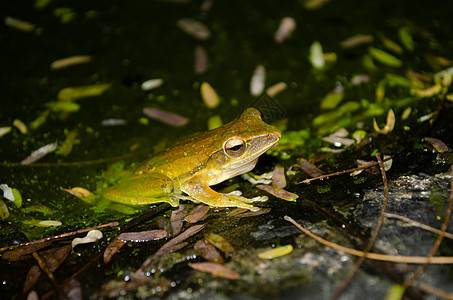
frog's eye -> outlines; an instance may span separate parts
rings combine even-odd
[[[229,157],[233,157],[233,158],[241,156],[246,150],[246,142],[242,139],[237,137],[233,137],[225,142],[223,147],[224,151]]]

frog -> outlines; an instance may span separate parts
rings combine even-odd
[[[228,193],[220,193],[210,187],[234,177],[251,171],[255,166],[259,157],[276,144],[281,136],[281,132],[275,127],[264,122],[259,111],[252,107],[245,110],[238,119],[206,132],[198,134],[176,143],[152,156],[132,169],[124,172],[119,179],[117,183],[105,190],[102,196],[111,201],[131,205],[143,205],[166,202],[175,207],[179,205],[179,200],[190,200],[196,203],[200,202],[213,207],[234,207],[247,209],[253,211],[259,211],[258,207],[252,205],[253,202],[262,200],[263,196],[250,199],[242,196],[239,191]]]

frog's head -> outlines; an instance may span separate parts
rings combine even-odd
[[[262,121],[260,113],[256,108],[248,108],[241,116],[238,120],[232,122],[224,125],[225,131],[225,136],[223,140],[222,148],[215,152],[211,157],[212,161],[216,164],[218,169],[229,174],[225,177],[230,178],[247,172],[254,168],[259,157],[278,142],[281,136],[281,132],[276,128]]]

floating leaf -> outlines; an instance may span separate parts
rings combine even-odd
[[[175,113],[165,111],[157,108],[151,107],[147,107],[143,109],[143,113],[150,118],[156,120],[160,121],[165,124],[177,127],[181,127],[185,125],[189,122],[189,119]]]
[[[20,120],[19,119],[15,119],[13,122],[13,126],[17,128],[22,134],[27,134],[28,132],[27,126]]]
[[[278,190],[278,191],[274,189],[274,187],[270,185],[258,185],[257,188],[261,189],[267,192],[280,199],[288,201],[295,201],[298,197],[298,195],[290,192],[283,189]]]
[[[222,263],[224,263],[224,260],[220,253],[219,253],[213,245],[204,240],[200,240],[195,243],[194,248],[195,251],[201,252],[201,256],[205,259],[211,262]]]
[[[224,266],[222,264],[210,262],[202,262],[200,263],[193,263],[189,264],[190,267],[196,270],[208,273],[210,273],[218,277],[235,280],[240,278],[240,274],[235,271]]]
[[[196,74],[203,74],[207,71],[208,65],[208,55],[204,47],[200,46],[196,46],[194,50],[194,70]]]
[[[398,32],[399,38],[404,47],[409,51],[413,51],[414,49],[414,43],[409,27],[401,27]]]
[[[449,151],[449,147],[442,141],[436,138],[427,137],[423,138],[430,143],[436,150],[437,151],[441,153]]]
[[[224,238],[220,235],[214,233],[210,233],[206,235],[205,234],[205,239],[214,246],[218,249],[225,253],[230,253],[235,251],[232,245]]]
[[[72,130],[66,135],[66,137],[64,141],[61,145],[58,150],[58,154],[64,156],[68,156],[71,152],[76,138],[78,134],[78,132],[77,128]]]
[[[442,91],[442,86],[441,84],[437,84],[435,85],[425,89],[413,89],[416,95],[423,98],[430,97],[431,97],[438,94]]]
[[[332,0],[305,0],[303,3],[304,7],[308,10],[316,10],[321,8],[325,5],[331,1]]]
[[[335,88],[335,89],[328,93],[321,101],[320,108],[324,110],[332,109],[338,106],[338,105],[342,100],[344,97],[344,90],[343,86],[339,83]]]
[[[325,62],[323,54],[323,49],[321,43],[318,41],[316,41],[311,44],[309,51],[309,60],[312,66],[316,69],[323,69],[325,66]]]
[[[97,84],[95,85],[82,86],[74,87],[68,87],[63,89],[59,91],[57,97],[59,101],[66,102],[74,101],[83,98],[99,96],[100,95],[110,88],[111,84]]]
[[[220,102],[219,96],[218,95],[214,88],[207,82],[202,82],[200,90],[203,101],[208,108],[214,108],[218,106]]]
[[[279,82],[275,84],[266,89],[265,93],[269,96],[271,97],[275,97],[278,94],[283,91],[287,88],[287,84],[284,82]]]
[[[9,133],[10,131],[11,133],[12,128],[9,126],[3,126],[5,127],[0,127],[0,137],[1,137]]]
[[[385,48],[397,54],[401,54],[403,53],[403,49],[400,45],[388,38],[382,35],[380,37],[381,41]]]
[[[191,223],[195,223],[202,219],[208,212],[210,209],[210,207],[206,205],[202,204],[200,204],[188,214],[184,217],[184,220],[187,222]]]
[[[19,31],[30,32],[34,31],[36,26],[33,24],[29,22],[16,18],[10,16],[6,16],[4,20],[5,25],[12,28],[19,30]]]
[[[209,118],[207,123],[208,130],[211,130],[219,127],[223,125],[223,122],[220,115],[214,115]]]
[[[392,109],[390,109],[387,116],[387,121],[385,126],[381,129],[379,127],[377,123],[375,117],[373,120],[373,126],[376,132],[384,134],[387,134],[394,130],[395,122],[395,115]]]
[[[56,60],[55,61],[51,63],[50,68],[52,70],[57,70],[61,69],[80,64],[83,64],[91,62],[92,58],[91,56],[87,55],[75,55],[77,56],[72,56]]]
[[[51,220],[41,220],[43,221],[39,221],[36,225],[36,226],[47,227],[60,226],[63,224],[59,221]]]
[[[108,119],[102,120],[101,125],[106,127],[117,126],[122,126],[127,124],[127,121],[123,119],[119,119],[111,118],[112,119]]]
[[[300,158],[299,161],[302,171],[306,173],[308,175],[312,177],[316,177],[320,176],[324,174],[325,173],[313,164],[307,160],[303,158]]]
[[[272,186],[276,189],[274,190],[279,190],[284,188],[286,187],[286,183],[285,172],[284,174],[285,169],[283,167],[279,166],[275,166],[275,167],[272,173]]]
[[[292,252],[294,250],[293,249],[292,245],[284,245],[286,246],[282,246],[278,247],[268,250],[258,253],[258,257],[262,259],[271,259],[286,255]]]
[[[122,241],[125,242],[145,242],[157,240],[164,238],[168,236],[168,232],[164,230],[148,230],[150,231],[132,232],[125,232],[118,235],[117,239]]]
[[[35,162],[52,152],[55,151],[58,146],[58,142],[53,142],[55,143],[48,144],[38,149],[31,153],[28,157],[21,161],[21,164],[30,164]]]
[[[176,235],[181,231],[183,224],[183,220],[188,210],[187,206],[180,204],[177,210],[172,210],[170,219],[172,231],[171,230],[171,235]]]
[[[0,184],[0,188],[3,192],[3,197],[11,201],[15,204],[16,207],[21,207],[22,203],[22,198],[21,194],[16,188],[12,188],[10,187],[6,184]]]
[[[369,34],[358,34],[350,37],[340,42],[340,47],[344,49],[348,49],[357,47],[366,44],[373,43],[374,39],[373,35]]]
[[[256,97],[262,94],[264,90],[265,86],[266,74],[266,70],[264,66],[262,65],[258,65],[255,69],[251,79],[250,86],[250,91],[251,95]]]
[[[147,91],[158,88],[159,87],[163,85],[164,81],[163,79],[159,78],[154,78],[156,79],[151,79],[144,81],[141,85],[142,90]]]
[[[30,123],[30,127],[33,131],[34,130],[40,127],[47,119],[51,111],[52,110],[48,109],[44,111],[35,119],[35,120]]]
[[[84,238],[76,238],[72,240],[72,249],[74,249],[74,247],[80,244],[92,243],[95,242],[103,237],[103,235],[101,231],[97,230],[90,230]]]
[[[210,37],[211,33],[208,27],[204,24],[194,19],[188,18],[184,18],[177,21],[177,26],[183,31],[187,34],[199,40],[206,40]]]
[[[397,68],[402,66],[402,61],[396,57],[380,49],[373,47],[369,47],[368,49],[371,56],[377,61],[387,66]]]
[[[49,271],[54,273],[65,260],[71,251],[71,246],[69,245],[65,245],[65,246],[54,248],[40,252],[40,254],[44,260]]]
[[[95,202],[95,198],[96,198],[94,194],[88,190],[84,188],[80,187],[75,187],[71,189],[60,188],[63,190],[73,195],[81,200],[90,204],[94,204]]]
[[[54,111],[71,112],[75,112],[79,110],[80,109],[80,105],[78,103],[70,102],[48,102],[47,101],[46,106]]]
[[[293,18],[289,17],[285,17],[280,21],[279,26],[274,35],[274,39],[277,44],[280,44],[291,36],[293,32],[296,28],[296,22]]]
[[[9,216],[9,212],[8,208],[3,200],[0,199],[0,219],[3,220],[7,219]]]
[[[2,259],[9,261],[17,261],[25,259],[27,259],[27,255],[37,251],[50,245],[53,242],[50,240],[43,240],[42,242],[33,244],[26,244],[10,251],[4,252],[2,255]]]

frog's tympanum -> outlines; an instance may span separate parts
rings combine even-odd
[[[236,176],[248,172],[254,168],[260,155],[277,143],[281,135],[280,131],[274,127],[262,121],[259,111],[254,108],[248,108],[239,119],[207,132],[195,136],[173,145],[140,164],[136,169],[126,172],[119,180],[117,184],[109,188],[104,192],[103,196],[111,201],[134,205],[166,202],[174,206],[179,205],[179,199],[186,199],[216,207],[239,207],[254,210],[259,210],[248,203],[253,202],[254,199],[248,199],[235,193],[223,194],[215,191],[209,187]]]

